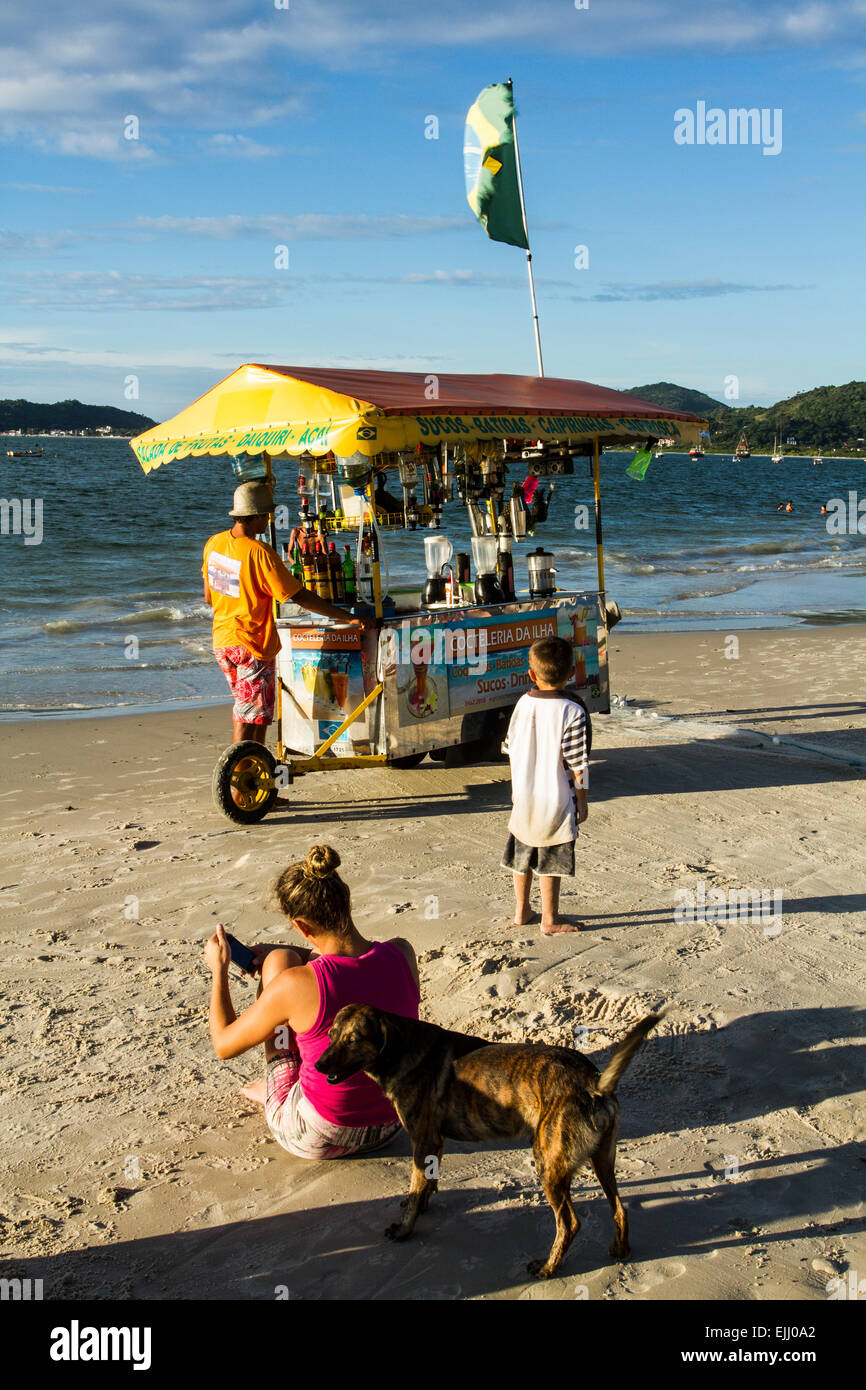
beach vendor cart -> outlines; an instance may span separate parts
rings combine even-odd
[[[705,420],[587,382],[522,376],[401,373],[245,364],[177,416],[131,441],[144,472],[186,457],[228,456],[240,481],[272,476],[271,459],[284,454],[299,460],[298,499],[275,500],[269,539],[303,583],[353,615],[368,615],[365,631],[318,618],[291,603],[278,604],[276,748],[245,741],[226,748],[216,766],[212,787],[217,804],[233,822],[255,823],[304,775],[350,767],[412,767],[424,760],[465,761],[497,754],[514,704],[529,687],[527,648],[541,636],[563,636],[574,648],[573,691],[590,717],[610,710],[607,635],[619,612],[605,590],[599,459],[603,446],[651,446],[659,438],[674,438],[683,450],[699,439]],[[556,559],[534,536],[519,484],[528,472],[541,479],[571,472],[579,459],[589,460],[594,506],[598,586],[587,592],[564,591],[556,584]],[[388,534],[398,529],[419,532],[417,581],[398,584],[388,571]],[[457,502],[465,504],[472,530],[471,553],[456,553],[447,528]]]

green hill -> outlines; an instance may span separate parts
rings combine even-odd
[[[866,382],[853,381],[841,386],[818,387],[767,407],[734,407],[726,405],[701,392],[664,382],[632,388],[629,393],[668,407],[703,415],[708,419],[712,450],[723,452],[734,448],[743,430],[753,453],[770,453],[777,435],[786,451],[808,454],[817,452],[862,455],[866,450]],[[787,442],[795,438],[796,446]]]
[[[20,430],[26,433],[45,433],[55,430],[95,433],[100,428],[110,426],[113,434],[134,436],[152,427],[156,422],[141,414],[112,407],[87,405],[73,399],[52,404],[20,400],[0,400],[0,434]]]
[[[702,392],[683,387],[667,382],[659,382],[650,385],[628,388],[628,393],[645,399],[653,403],[672,409],[682,410],[701,415],[723,408],[721,403]]]

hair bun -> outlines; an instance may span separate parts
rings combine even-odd
[[[314,845],[309,849],[304,862],[304,873],[307,878],[323,880],[329,877],[338,869],[341,862],[339,854],[331,847],[324,845]]]

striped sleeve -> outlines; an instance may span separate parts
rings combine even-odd
[[[574,706],[574,716],[566,724],[562,734],[561,751],[564,765],[576,774],[577,785],[582,789],[588,789],[589,776],[586,743],[586,718],[582,707]]]

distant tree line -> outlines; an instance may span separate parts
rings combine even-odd
[[[722,452],[733,449],[744,430],[753,453],[770,453],[776,436],[790,451],[795,447],[786,443],[792,438],[797,440],[796,451],[800,453],[851,453],[862,456],[866,453],[866,382],[852,381],[840,387],[818,387],[767,407],[732,407],[716,400],[702,392],[663,382],[632,388],[629,392],[657,404],[702,415],[708,418],[712,449]]]
[[[51,404],[17,400],[0,400],[0,434],[20,430],[26,433],[46,433],[52,430],[95,432],[102,427],[110,426],[113,434],[133,436],[153,427],[156,422],[141,414],[112,407],[87,405],[75,400],[68,400]]]

